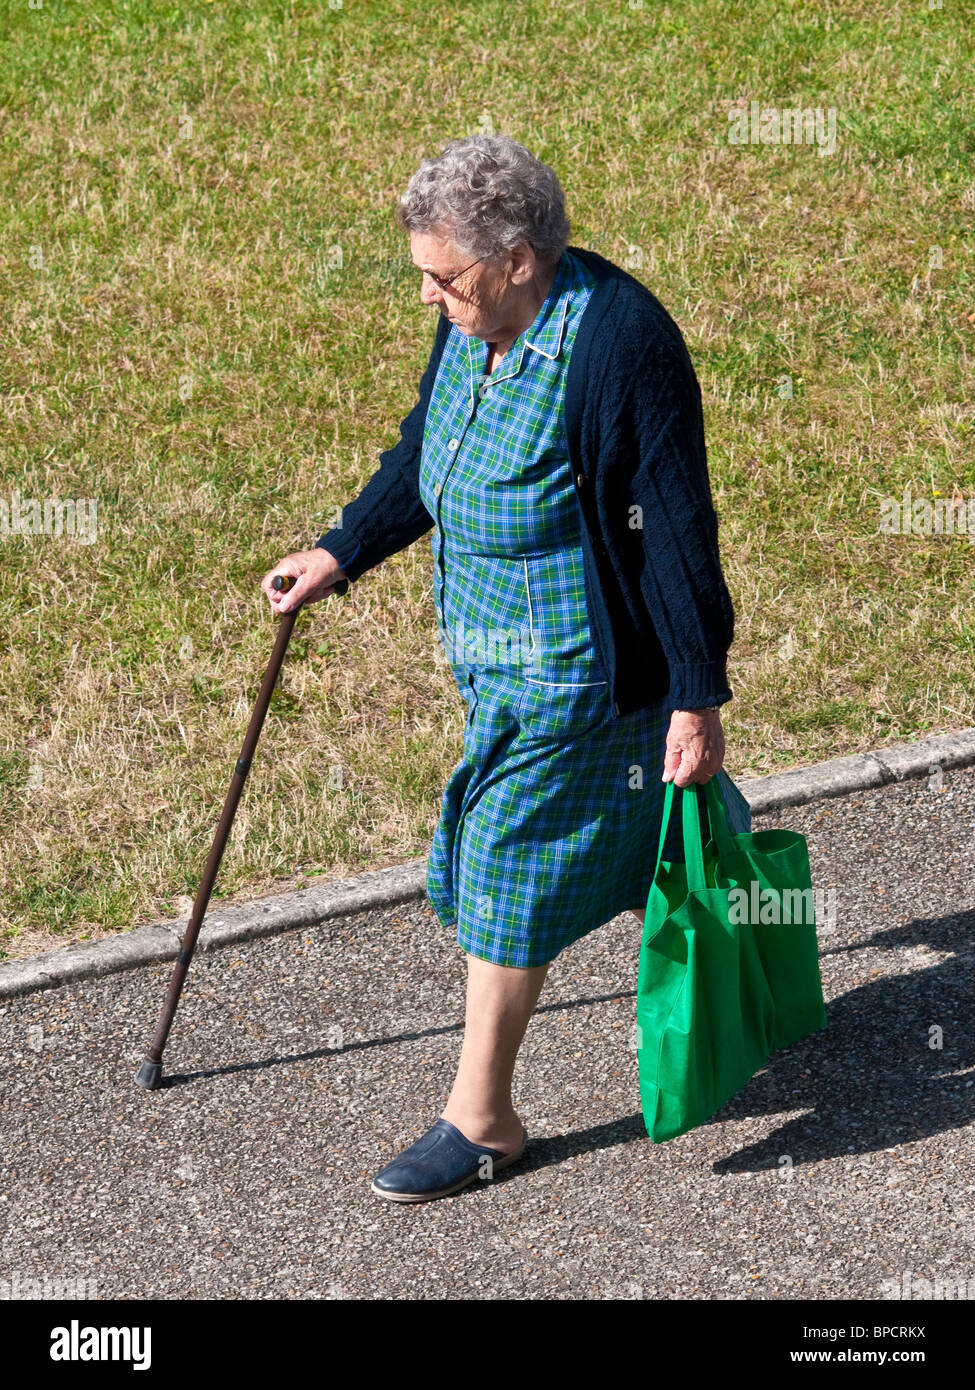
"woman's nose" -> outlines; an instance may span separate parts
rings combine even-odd
[[[422,278],[420,291],[421,295],[421,302],[425,304],[430,304],[442,302],[442,291],[425,271]]]

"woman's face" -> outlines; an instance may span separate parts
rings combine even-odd
[[[511,257],[502,266],[483,260],[471,266],[472,257],[458,250],[451,240],[426,233],[410,232],[410,242],[413,261],[420,269],[433,272],[446,279],[458,271],[464,271],[448,288],[442,289],[427,273],[423,276],[420,292],[423,304],[438,304],[441,312],[464,334],[492,342],[503,337],[520,291],[518,257]],[[511,260],[516,262],[513,277]]]

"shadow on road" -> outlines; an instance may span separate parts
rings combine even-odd
[[[974,911],[935,919],[921,918],[900,927],[882,929],[861,941],[820,951],[824,959],[878,946],[884,949],[924,946],[951,955],[928,968],[874,980],[834,999],[827,1007],[828,1027],[769,1059],[767,1066],[707,1123],[804,1109],[762,1140],[714,1163],[715,1173],[780,1170],[785,1159],[793,1166],[825,1158],[890,1148],[969,1124],[975,1115],[975,1079],[956,1075],[975,1067],[975,1031],[972,1026]],[[600,1125],[554,1137],[534,1138],[518,1171],[560,1163],[573,1156],[636,1140],[649,1141],[640,1111]],[[458,1023],[163,1077],[161,1090],[215,1077],[320,1059],[336,1054],[385,1047],[462,1031]],[[536,1014],[572,1010],[636,996],[632,990],[538,1006]],[[632,1054],[636,1087],[636,1055]]]
[[[923,946],[952,955],[929,967],[896,976],[879,978],[834,999],[827,1007],[828,1027],[790,1049],[772,1055],[766,1068],[714,1117],[714,1121],[802,1108],[810,1112],[790,1119],[763,1140],[714,1164],[718,1173],[780,1167],[779,1159],[788,1156],[794,1166],[834,1156],[869,1152],[895,1147],[969,1124],[975,1114],[975,1076],[956,1076],[975,1066],[975,1030],[972,1026],[974,911],[940,918],[919,918],[900,927],[882,929],[862,941],[820,953],[841,956],[873,946],[887,949]],[[939,1038],[931,1029],[942,1029],[941,1047],[932,1046]]]
[[[338,1046],[232,1064],[222,1067],[162,1076],[158,1090],[216,1077],[247,1071],[257,1071],[276,1066],[287,1065],[355,1051],[379,1048],[463,1031],[463,1021],[458,1023],[369,1039],[358,1040]],[[532,1017],[548,1012],[564,1011],[627,998],[635,998],[635,991],[618,992],[538,1006]]]

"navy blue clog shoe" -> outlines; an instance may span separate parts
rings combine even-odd
[[[519,1149],[508,1154],[471,1142],[451,1123],[441,1117],[423,1136],[383,1168],[372,1183],[372,1191],[385,1199],[405,1202],[430,1200],[454,1193],[477,1179],[490,1180],[496,1172],[516,1162],[524,1154],[528,1132],[524,1130]]]

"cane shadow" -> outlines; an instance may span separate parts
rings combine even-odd
[[[832,1000],[827,1007],[827,1027],[788,1049],[773,1054],[765,1069],[713,1116],[709,1124],[803,1108],[807,1113],[790,1118],[765,1138],[715,1163],[716,1174],[781,1168],[780,1160],[788,1159],[792,1165],[892,1148],[969,1125],[975,1115],[975,1077],[953,1075],[975,1067],[975,1038],[971,1027],[975,910],[936,918],[919,918],[897,927],[880,929],[860,942],[821,951],[821,956],[842,958],[871,945],[893,948],[925,946],[950,955],[929,967],[866,983]]]
[[[366,1050],[374,1049],[456,1033],[463,1033],[464,1023],[460,1021],[453,1024],[432,1027],[366,1039],[357,1039],[339,1046],[317,1048],[298,1053],[294,1053],[229,1064],[225,1066],[163,1075],[156,1089],[161,1090],[243,1072],[252,1072]],[[534,1012],[538,1014],[571,1010],[628,998],[636,998],[633,990],[539,1005]]]
[[[938,918],[920,918],[843,946],[821,948],[821,958],[842,958],[874,945],[890,949],[925,945],[948,956],[930,967],[861,985],[827,1004],[827,1026],[791,1047],[772,1054],[764,1069],[705,1123],[709,1125],[800,1109],[807,1113],[792,1117],[766,1137],[713,1164],[715,1174],[781,1169],[780,1159],[787,1157],[793,1167],[822,1159],[890,1148],[970,1124],[975,1115],[975,1082],[952,1075],[975,1067],[975,1039],[965,1021],[971,1012],[975,910]],[[648,1138],[640,1110],[593,1127],[530,1140],[524,1160],[500,1174],[495,1182],[590,1152]],[[460,1032],[460,1022],[218,1067],[163,1076],[159,1089]],[[633,990],[539,1005],[536,1013],[567,1011],[636,996]],[[932,1047],[931,1028],[942,1028],[941,1048]]]

